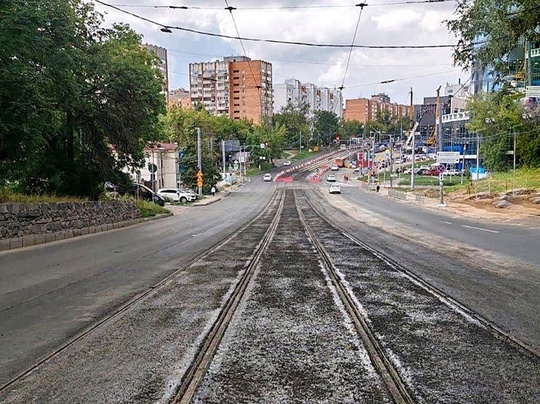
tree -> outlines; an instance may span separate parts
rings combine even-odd
[[[314,139],[317,145],[324,144],[330,144],[334,137],[339,131],[339,118],[335,113],[327,111],[317,110],[314,115],[313,129]]]
[[[10,2],[2,7],[0,25],[0,182],[16,184],[22,192],[98,197],[106,180],[118,175],[124,163],[140,164],[145,139],[155,136],[159,113],[164,111],[164,97],[160,94],[162,78],[154,67],[156,59],[140,46],[140,37],[126,26],[117,25],[109,29],[100,29],[101,16],[95,12],[92,5],[79,0],[50,0],[29,8],[25,2]],[[114,153],[118,153],[119,160],[115,160]]]
[[[365,125],[360,122],[356,120],[343,120],[340,126],[339,133],[341,138],[362,137],[364,136],[364,127]]]
[[[307,143],[308,139],[308,134],[310,130],[309,113],[309,105],[305,102],[294,103],[289,102],[286,106],[281,108],[280,112],[274,116],[274,123],[275,127],[283,126],[286,130],[286,141],[289,147],[299,147],[303,144]]]
[[[458,0],[455,11],[458,18],[447,22],[447,26],[459,39],[458,46],[454,53],[454,58],[457,63],[467,68],[474,64],[482,67],[491,66],[503,76],[508,72],[509,68],[506,57],[517,48],[523,48],[523,41],[540,42],[540,10],[537,0]]]
[[[537,166],[540,147],[538,139],[538,132],[531,123],[524,122],[522,115],[523,111],[519,95],[509,93],[503,91],[495,93],[483,93],[472,98],[468,104],[470,111],[470,120],[467,128],[480,136],[481,152],[485,166],[492,170],[501,171],[509,168],[512,163],[507,152],[513,151],[514,136],[516,136],[516,153],[517,163],[525,162],[532,166]]]

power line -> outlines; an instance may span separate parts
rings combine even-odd
[[[424,49],[447,48],[455,48],[461,46],[457,44],[445,44],[423,45],[356,45],[334,44],[313,43],[297,41],[288,41],[269,39],[241,37],[237,37],[209,32],[178,26],[166,25],[138,15],[102,1],[100,0],[93,0],[97,3],[116,10],[160,27],[163,32],[171,32],[172,29],[206,36],[255,42],[292,45],[325,48],[344,48],[379,49]],[[476,45],[476,43],[466,45],[469,46]],[[481,43],[487,42],[483,40]]]
[[[280,10],[296,10],[319,9],[336,9],[353,8],[358,6],[358,4],[353,5],[317,5],[295,6],[272,6],[250,7],[235,7],[235,9],[239,11]],[[204,11],[215,10],[227,10],[227,8],[217,7],[185,6],[187,5],[178,6],[172,5],[148,5],[126,4],[115,4],[115,6],[129,8],[162,8],[184,10],[200,10]],[[403,5],[426,4],[446,3],[451,2],[455,4],[456,0],[412,0],[410,1],[391,2],[383,3],[376,3],[370,4],[370,7]]]
[[[356,5],[360,7],[360,11],[358,17],[351,45],[348,56],[345,70],[344,75],[341,86],[338,88],[342,91],[344,88],[344,82],[348,71],[350,60],[358,29],[362,13],[364,8],[367,4],[363,3],[359,3],[361,4]]]

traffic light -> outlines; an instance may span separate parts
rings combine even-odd
[[[197,181],[197,186],[199,187],[203,186],[203,175],[202,171],[198,170],[196,175]]]

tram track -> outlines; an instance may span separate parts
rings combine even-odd
[[[199,349],[195,358],[186,373],[173,398],[172,403],[190,403],[199,384],[202,379],[209,364],[212,359],[229,324],[243,296],[250,281],[252,280],[255,269],[275,232],[283,208],[284,198],[284,192],[280,192],[281,197],[278,209],[263,238],[246,267],[240,280],[235,287],[231,295],[225,303],[216,321]]]
[[[383,379],[394,402],[400,404],[411,404],[415,402],[408,392],[405,384],[402,380],[398,372],[387,357],[370,328],[366,320],[358,308],[335,267],[326,251],[324,246],[318,240],[317,236],[306,220],[298,203],[298,196],[295,195],[298,213],[307,233],[325,265],[327,271],[338,294],[367,350],[373,364]]]
[[[224,248],[232,239],[246,232],[247,229],[252,229],[257,222],[261,222],[264,229],[267,225],[265,218],[269,215],[274,215],[273,211],[280,200],[282,192],[278,191],[273,196],[269,202],[256,217],[233,233],[228,235],[220,240],[212,246],[199,254],[190,261],[187,265],[172,272],[164,278],[141,293],[137,295],[100,319],[96,322],[81,331],[27,368],[17,374],[0,386],[0,396],[5,393],[17,383],[48,363],[57,358],[71,347],[81,342],[96,332],[104,328],[110,323],[117,319],[152,295],[157,293],[180,273],[202,261],[217,251]]]

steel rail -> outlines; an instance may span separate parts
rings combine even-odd
[[[394,402],[398,404],[413,404],[415,402],[407,390],[405,383],[403,382],[399,373],[385,354],[383,349],[380,345],[371,329],[355,303],[353,298],[345,286],[338,272],[328,254],[322,244],[318,241],[317,236],[308,224],[302,211],[298,204],[298,199],[295,191],[296,207],[301,221],[311,241],[323,262],[331,281],[334,286],[341,301],[349,315],[356,329],[364,344],[372,363],[382,378]],[[308,200],[309,207],[314,210],[310,203]]]
[[[227,301],[222,308],[216,320],[203,341],[190,366],[184,375],[180,384],[177,388],[173,397],[170,403],[190,403],[214,356],[234,314],[238,306],[242,300],[246,290],[254,275],[257,266],[263,253],[265,252],[275,233],[280,219],[284,204],[285,194],[284,189],[279,193],[281,198],[278,209],[271,223],[249,262],[246,266],[243,274]]]
[[[48,354],[26,369],[22,371],[0,386],[0,393],[2,393],[15,383],[28,375],[35,370],[51,360],[71,346],[119,316],[137,303],[165,285],[172,278],[182,271],[208,256],[210,254],[221,248],[233,238],[239,235],[254,223],[257,222],[278,199],[280,193],[276,192],[268,203],[263,208],[257,216],[231,234],[224,237],[218,241],[212,246],[199,254],[191,260],[184,266],[175,270],[157,283],[151,286],[146,290],[135,296],[110,313],[106,315],[80,332]]]
[[[491,321],[485,318],[437,287],[431,284],[382,252],[374,248],[358,238],[340,226],[325,219],[324,214],[317,208],[316,204],[312,202],[306,197],[307,201],[319,217],[356,244],[369,251],[378,258],[385,262],[393,268],[402,273],[425,290],[444,302],[449,306],[462,312],[485,327],[487,329],[491,331],[492,335],[511,344],[525,354],[534,357],[540,358],[540,351],[520,340]],[[335,208],[342,212],[347,215],[347,212],[339,208]]]

